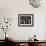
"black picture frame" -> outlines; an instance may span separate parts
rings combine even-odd
[[[34,14],[18,14],[18,26],[26,26],[26,27],[30,26],[34,26]]]

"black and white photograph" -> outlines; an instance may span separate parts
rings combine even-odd
[[[33,14],[18,14],[18,25],[21,26],[33,26]]]

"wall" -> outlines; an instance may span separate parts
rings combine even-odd
[[[46,33],[45,28],[45,20],[44,22],[45,18],[46,12],[45,14],[46,10],[45,5],[42,6],[44,7],[36,8],[31,7],[31,5],[30,5],[28,0],[0,0],[0,20],[2,16],[3,18],[4,16],[8,17],[12,17],[13,19],[12,25],[10,31],[7,32],[11,35],[9,36],[16,40],[26,40],[30,38],[28,37],[32,37],[35,33],[37,35],[37,39],[42,40],[46,40],[45,35],[45,31]],[[34,26],[32,27],[18,27],[18,14],[34,14]],[[3,31],[0,31],[0,36],[1,34],[0,38],[0,39],[4,39],[3,35],[2,34],[4,34]]]

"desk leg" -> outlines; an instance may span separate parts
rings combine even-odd
[[[20,44],[18,43],[16,43],[16,46],[20,46]]]
[[[24,43],[24,46],[28,46],[28,43]]]

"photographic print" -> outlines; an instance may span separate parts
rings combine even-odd
[[[33,14],[18,14],[18,26],[33,26],[34,21],[33,20],[34,16],[33,18]]]

